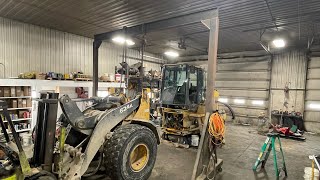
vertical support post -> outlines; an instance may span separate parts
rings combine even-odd
[[[207,81],[206,98],[206,104],[205,102],[206,113],[205,120],[201,134],[201,138],[194,167],[192,178],[191,180],[200,179],[199,175],[203,172],[207,172],[203,167],[207,166],[210,160],[209,141],[209,135],[207,130],[208,128],[208,120],[211,114],[214,110],[215,102],[214,95],[214,88],[216,75],[217,57],[218,39],[219,23],[219,19],[217,15],[215,18],[210,19],[209,23],[205,24],[210,30],[209,38],[208,61]]]
[[[141,66],[140,73],[140,77],[143,78],[144,74],[144,58],[145,44],[145,39],[143,39],[141,45]]]
[[[210,19],[210,30],[209,43],[208,58],[208,62],[207,81],[206,100],[205,102],[206,112],[213,113],[211,112],[215,110],[214,108],[215,102],[214,95],[213,97],[216,76],[217,58],[218,38],[219,24],[219,20],[217,16],[216,18],[212,19]]]
[[[93,89],[92,96],[97,96],[98,86],[98,79],[99,81],[98,72],[98,61],[99,63],[98,56],[99,48],[102,42],[101,40],[97,40],[95,39],[93,43]]]
[[[43,169],[49,172],[53,172],[52,171],[53,153],[54,149],[55,136],[56,126],[57,116],[58,102],[59,93],[49,93],[48,95],[48,99],[55,99],[58,101],[48,103],[46,103],[46,106],[44,114],[45,114],[46,127],[45,136],[45,142],[44,161],[44,165]]]
[[[44,113],[45,105],[42,101],[38,102],[38,109],[37,120],[35,128],[35,133],[36,135],[34,145],[33,159],[32,160],[34,166],[39,166],[42,164],[44,156],[44,134],[45,128]],[[47,94],[42,93],[41,95],[40,93],[40,99],[45,99],[47,98]]]

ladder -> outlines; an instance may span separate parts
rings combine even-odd
[[[285,174],[286,177],[287,175],[287,171],[285,163],[284,155],[282,149],[279,133],[268,133],[267,136],[267,138],[264,143],[261,149],[261,151],[253,167],[254,172],[261,163],[261,168],[264,168],[271,151],[272,150],[273,155],[274,167],[276,174],[277,177],[279,177],[281,169],[286,173]],[[278,167],[276,151],[275,144],[277,138],[279,143],[280,149],[280,151],[282,158],[283,167],[280,169]]]

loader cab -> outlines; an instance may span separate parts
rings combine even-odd
[[[163,70],[162,76],[161,99],[162,106],[167,107],[184,108],[188,108],[195,105],[202,103],[204,101],[205,93],[205,88],[204,79],[205,77],[204,70],[198,67],[193,66],[185,64],[179,64],[175,65],[164,65]]]

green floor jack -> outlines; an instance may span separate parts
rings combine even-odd
[[[274,164],[274,168],[276,173],[277,179],[280,175],[280,173],[281,169],[285,172],[285,176],[287,176],[287,171],[285,163],[284,155],[282,149],[281,143],[280,141],[280,137],[278,133],[268,133],[267,136],[267,138],[262,147],[258,158],[255,163],[253,167],[254,172],[261,163],[261,168],[265,168],[264,167],[272,149]],[[284,166],[280,169],[278,167],[276,151],[275,144],[276,139],[278,139],[279,144],[280,148],[280,152],[282,157],[283,165]]]

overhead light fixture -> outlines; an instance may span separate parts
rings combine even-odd
[[[274,39],[273,41],[273,45],[277,48],[281,48],[285,47],[285,41],[282,39]]]
[[[135,44],[131,39],[127,39],[121,36],[117,36],[113,38],[112,37],[112,41],[116,42],[117,43],[122,44],[122,45],[126,43],[126,45],[131,46]]]
[[[243,99],[234,99],[234,103],[239,104],[244,104],[245,102],[245,100]]]
[[[177,57],[180,55],[176,52],[172,51],[166,51],[164,54],[170,57]]]
[[[135,44],[131,39],[126,39],[126,44],[129,46],[131,46]]]
[[[228,101],[228,99],[226,98],[219,98],[218,101],[220,102],[227,103]]]
[[[264,101],[260,100],[253,100],[251,103],[254,105],[264,105]]]

